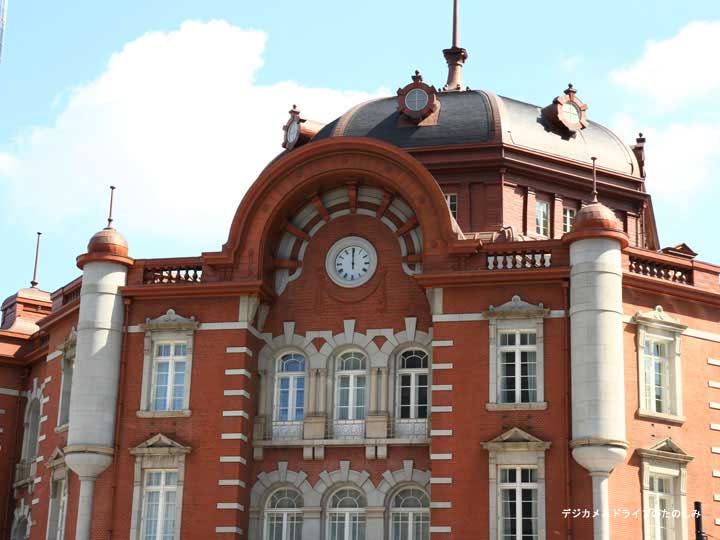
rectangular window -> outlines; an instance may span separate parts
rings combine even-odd
[[[537,350],[536,335],[535,331],[520,330],[509,332],[500,332],[498,351],[499,355],[498,386],[499,391],[498,402],[503,403],[529,403],[537,401]]]
[[[571,231],[576,217],[577,211],[573,208],[563,207],[563,233],[567,233]]]
[[[549,203],[544,201],[536,201],[536,233],[543,236],[549,236]]]
[[[281,376],[278,380],[278,394],[277,417],[277,421],[302,421],[304,417],[304,376]]]
[[[51,490],[51,495],[48,520],[48,527],[47,536],[48,540],[64,540],[65,536],[65,529],[67,502],[67,487],[66,478],[61,478],[52,481]]]
[[[499,507],[500,511],[499,522],[500,527],[499,536],[500,540],[535,540],[539,539],[537,469],[528,467],[504,467],[499,469],[499,481],[498,485]]]
[[[649,489],[648,498],[650,518],[650,529],[649,540],[675,540],[674,530],[672,478],[656,475],[651,475],[649,479]]]
[[[446,193],[445,196],[446,202],[453,218],[457,220],[457,194],[453,193]]]
[[[646,338],[644,352],[645,386],[645,408],[647,410],[659,413],[671,413],[670,408],[670,383],[669,360],[667,352],[667,343]]]
[[[182,410],[185,396],[187,356],[187,344],[184,342],[156,343],[153,367],[151,398],[151,411],[175,411]]]
[[[363,375],[340,375],[338,379],[337,419],[342,420],[360,420],[365,418],[365,389],[366,377]]]
[[[428,414],[428,377],[427,373],[422,373],[413,372],[409,373],[401,373],[400,378],[400,419],[426,419]]]
[[[141,536],[142,540],[173,540],[175,532],[176,501],[177,489],[177,470],[147,470],[144,477],[143,496],[142,531]]]

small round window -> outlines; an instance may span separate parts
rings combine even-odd
[[[573,125],[579,124],[580,120],[580,112],[578,108],[573,102],[567,102],[563,104],[562,110],[567,122]]]
[[[411,111],[416,112],[423,110],[427,105],[429,101],[429,97],[426,91],[419,88],[414,88],[408,92],[408,93],[405,97],[405,104],[407,108]]]

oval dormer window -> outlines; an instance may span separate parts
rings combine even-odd
[[[429,99],[427,92],[419,88],[415,88],[410,90],[405,97],[405,105],[409,110],[414,112],[418,112],[422,110],[427,106]]]

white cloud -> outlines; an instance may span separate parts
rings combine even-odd
[[[574,71],[582,64],[584,60],[581,56],[575,55],[564,58],[560,63],[562,68],[567,71]]]
[[[53,126],[34,128],[15,142],[10,155],[0,153],[0,183],[17,220],[36,220],[41,215],[45,224],[62,229],[87,225],[88,236],[103,223],[107,185],[117,185],[116,226],[126,234],[175,241],[185,238],[203,242],[208,249],[217,249],[226,237],[232,217],[243,195],[265,165],[281,150],[282,128],[292,104],[296,102],[307,117],[328,122],[355,104],[371,97],[368,93],[304,87],[290,80],[266,86],[255,84],[255,73],[262,66],[266,37],[262,32],[243,30],[220,20],[206,23],[188,21],[174,32],[145,34],[112,56],[104,72],[94,80],[73,90]]]
[[[672,108],[685,103],[694,98],[706,96],[720,89],[720,70],[716,68],[716,60],[720,54],[720,21],[700,21],[690,23],[680,30],[678,34],[664,41],[647,41],[642,57],[631,66],[613,71],[610,76],[614,82],[627,89],[649,97],[664,108]]]

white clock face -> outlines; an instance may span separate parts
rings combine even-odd
[[[363,238],[352,236],[337,241],[328,252],[326,258],[326,267],[329,277],[338,285],[349,288],[360,286],[368,281],[373,275],[377,267],[377,254],[372,244]]]
[[[297,122],[293,122],[288,126],[287,131],[287,139],[288,143],[292,143],[297,139],[299,132],[299,127]]]
[[[370,268],[370,256],[366,250],[360,246],[348,246],[337,254],[335,261],[335,270],[339,277],[347,282],[352,282],[360,279],[367,274]]]

